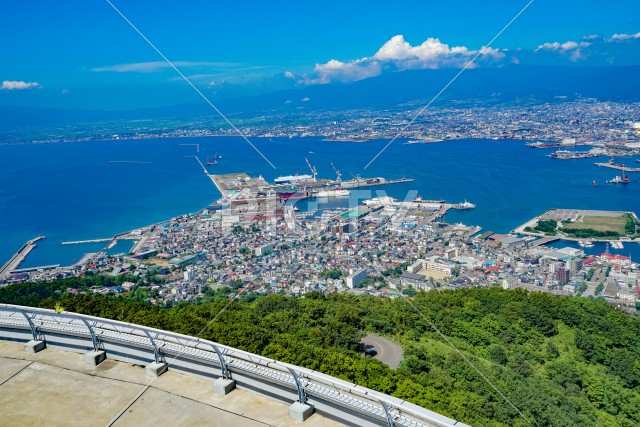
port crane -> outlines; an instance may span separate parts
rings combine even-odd
[[[332,167],[336,174],[336,183],[337,183],[339,187],[342,183],[341,175],[339,171],[331,161],[330,162],[330,163]]]
[[[316,181],[317,173],[317,171],[315,167],[313,167],[307,158],[306,156],[305,159],[305,160],[311,172],[313,177],[313,181]]]

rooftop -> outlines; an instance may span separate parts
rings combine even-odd
[[[304,422],[296,422],[289,417],[289,405],[242,389],[237,389],[225,396],[213,394],[211,382],[169,371],[151,382],[145,374],[145,368],[108,359],[92,369],[84,362],[82,354],[49,348],[34,354],[24,352],[24,344],[0,341],[0,411],[4,425],[88,426],[195,425],[209,424],[247,426],[285,426],[298,424],[305,427],[336,426],[341,424],[315,414]]]

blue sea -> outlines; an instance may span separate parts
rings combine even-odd
[[[398,139],[366,170],[366,165],[387,142],[382,140],[363,143],[326,142],[319,138],[252,138],[252,142],[276,166],[275,170],[240,137],[204,137],[194,138],[14,145],[0,145],[0,264],[7,260],[25,241],[40,235],[46,236],[23,262],[22,267],[52,264],[68,265],[76,261],[85,253],[103,249],[104,243],[73,245],[60,245],[64,241],[103,238],[186,213],[198,211],[221,197],[193,155],[197,155],[206,165],[206,157],[218,153],[222,158],[217,165],[208,166],[210,173],[245,172],[271,180],[280,175],[309,173],[305,157],[317,168],[319,177],[336,178],[329,161],[333,162],[346,180],[358,175],[365,177],[382,176],[389,179],[405,177],[414,178],[414,182],[367,189],[372,197],[386,195],[401,199],[417,193],[425,199],[444,199],[450,202],[470,201],[478,206],[475,210],[451,211],[444,220],[451,222],[462,222],[496,232],[507,232],[529,219],[552,207],[617,210],[640,212],[640,181],[624,185],[603,185],[618,172],[592,165],[605,158],[561,160],[545,157],[551,150],[528,149],[522,141],[465,140],[442,143],[405,145]],[[628,243],[620,253],[640,258],[640,244]],[[122,242],[110,252],[127,252],[131,242]],[[598,244],[591,252],[603,251],[604,247]],[[620,161],[630,164],[636,159],[628,158]]]

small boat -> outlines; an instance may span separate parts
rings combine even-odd
[[[619,249],[624,249],[624,245],[619,241],[613,241],[612,243],[611,241],[611,246],[615,249],[621,250]]]
[[[630,182],[631,182],[623,169],[622,171],[622,176],[616,176],[611,180],[605,182],[608,184],[626,184]]]

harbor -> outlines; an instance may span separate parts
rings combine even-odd
[[[538,150],[527,149],[523,144],[501,143],[479,140],[446,144],[432,144],[433,157],[424,158],[417,155],[405,155],[405,151],[420,150],[427,147],[392,145],[394,156],[389,157],[389,166],[371,169],[366,173],[351,166],[363,148],[355,144],[339,146],[349,155],[344,161],[332,153],[321,157],[322,149],[330,150],[326,144],[309,139],[303,141],[295,138],[275,151],[284,165],[291,164],[290,168],[279,167],[278,173],[268,175],[262,160],[248,157],[250,151],[242,152],[242,163],[232,154],[239,150],[235,141],[217,138],[212,142],[202,137],[200,157],[202,166],[193,158],[195,147],[179,147],[176,140],[137,141],[133,144],[122,141],[111,146],[103,161],[97,162],[88,179],[96,190],[87,194],[88,202],[83,205],[70,204],[62,206],[53,214],[51,224],[46,223],[34,233],[16,228],[16,221],[39,223],[44,215],[32,210],[23,210],[15,217],[8,203],[3,211],[11,221],[4,223],[3,264],[29,239],[39,234],[48,236],[26,258],[21,267],[58,264],[71,266],[86,252],[97,252],[103,243],[61,246],[59,242],[109,237],[119,232],[205,208],[221,197],[213,186],[209,174],[203,176],[204,165],[212,176],[244,171],[257,178],[261,172],[273,186],[278,175],[312,174],[303,161],[305,155],[318,166],[319,178],[336,178],[328,162],[332,158],[346,180],[355,178],[346,171],[360,172],[360,183],[367,177],[401,178],[406,172],[408,178],[416,178],[412,183],[365,188],[373,193],[381,190],[403,201],[408,188],[415,190],[426,199],[445,198],[453,204],[464,201],[465,196],[479,207],[468,211],[450,209],[445,216],[449,222],[477,223],[487,230],[507,232],[550,206],[597,206],[605,209],[638,211],[638,201],[628,194],[638,183],[605,185],[605,181],[623,172],[612,173],[611,169],[594,167],[595,160],[564,162],[541,155]],[[108,163],[108,159],[148,159],[155,164],[138,177],[146,195],[143,206],[158,206],[141,208],[139,186],[129,186],[130,176]],[[67,187],[56,187],[45,176],[56,173],[52,164],[39,172],[42,190],[72,199],[76,191],[71,191],[74,178],[70,177]],[[490,175],[494,188],[500,188],[500,198],[482,192],[488,179],[485,170],[486,154],[489,150],[495,157],[496,172]],[[525,179],[532,168],[550,168],[555,172],[544,176],[542,181]],[[99,144],[74,145],[80,159],[100,149]],[[211,159],[216,152],[224,156],[216,165],[206,166],[206,154]],[[616,163],[624,163],[628,166],[640,167],[633,158],[615,158]],[[96,218],[90,206],[102,206],[103,218]],[[58,163],[66,160],[53,151],[49,156]],[[28,197],[19,195],[14,205],[28,203]],[[624,245],[636,256],[638,245]],[[323,202],[309,195],[306,201],[313,204]],[[333,197],[330,205],[346,202]],[[168,197],[175,199],[176,203],[169,208]],[[117,227],[109,226],[107,220],[121,225]],[[637,179],[633,173],[628,173],[630,180]],[[183,179],[191,176],[199,177],[190,181]],[[151,211],[159,211],[160,215],[151,216]],[[191,154],[191,158],[181,159],[185,154]],[[607,163],[609,157],[597,159]],[[141,236],[132,236],[132,240],[139,240]],[[288,184],[279,184],[286,191]],[[171,158],[164,159],[167,151]],[[599,185],[590,185],[595,180]]]
[[[410,178],[389,179],[382,177],[375,177],[365,178],[355,175],[353,179],[343,180],[340,172],[331,161],[330,163],[336,175],[335,179],[318,178],[317,169],[305,158],[307,164],[311,173],[279,176],[271,184],[261,176],[254,178],[243,172],[226,174],[207,174],[223,197],[216,204],[220,206],[228,206],[249,204],[253,202],[259,203],[268,199],[273,200],[276,204],[285,202],[289,200],[301,200],[315,197],[320,198],[349,197],[351,189],[406,183],[415,181]],[[215,158],[220,158],[216,154]]]
[[[40,240],[44,239],[44,236],[39,236],[26,242],[3,266],[0,270],[0,279],[4,278],[11,274],[17,269],[27,256],[36,246],[36,242]]]

